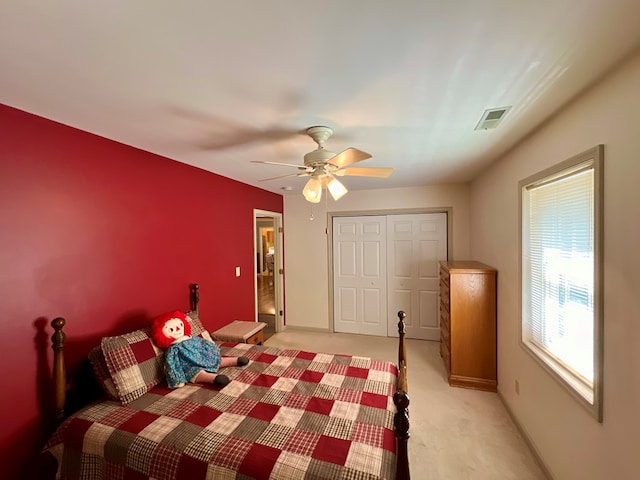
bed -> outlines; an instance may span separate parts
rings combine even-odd
[[[59,425],[46,444],[42,454],[56,460],[56,479],[259,479],[292,480],[306,479],[403,480],[410,478],[407,447],[409,432],[407,369],[404,335],[404,314],[401,310],[398,314],[399,345],[397,365],[364,357],[311,352],[240,343],[218,342],[223,355],[249,357],[250,365],[223,369],[231,381],[223,388],[193,383],[173,390],[166,387],[162,376],[163,355],[150,340],[148,328],[113,337],[107,337],[87,355],[104,396],[73,413],[65,412],[67,389],[64,358],[65,318],[52,320],[53,333],[55,401]],[[198,314],[199,289],[196,283],[190,287],[190,319],[193,335],[207,336]]]

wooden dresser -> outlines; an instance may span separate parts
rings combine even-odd
[[[496,270],[479,262],[471,261],[440,261],[440,313],[441,333],[440,352],[444,362],[450,385],[492,391],[497,390],[496,319]]]

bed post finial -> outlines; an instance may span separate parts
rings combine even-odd
[[[199,285],[200,284],[194,283],[190,285],[190,310],[195,312],[199,314]]]
[[[398,364],[399,369],[402,366],[403,360],[406,364],[406,359],[405,340],[404,342],[405,334],[405,325],[404,321],[406,317],[406,313],[402,310],[397,313],[399,319],[398,324],[399,341]]]
[[[53,365],[53,379],[55,400],[56,420],[59,423],[64,417],[64,411],[66,396],[66,376],[64,356],[64,345],[66,334],[62,331],[66,323],[65,318],[59,317],[52,320],[51,325],[55,331],[51,337],[52,343],[52,348],[54,352]]]

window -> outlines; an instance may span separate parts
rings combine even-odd
[[[521,344],[530,353],[584,405],[591,411],[598,421],[602,421],[602,257],[602,180],[603,146],[601,145],[520,182],[521,264]]]

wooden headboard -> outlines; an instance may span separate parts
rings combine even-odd
[[[66,335],[63,330],[67,320],[61,317],[52,320],[51,325],[54,331],[52,338],[52,348],[54,352],[53,365],[54,400],[56,420],[57,425],[65,418],[65,408],[68,390],[69,390],[69,380],[66,375],[66,370],[64,356],[64,346]],[[199,291],[199,284],[195,283],[189,285],[189,296],[190,312],[199,313],[199,302],[200,298]]]

